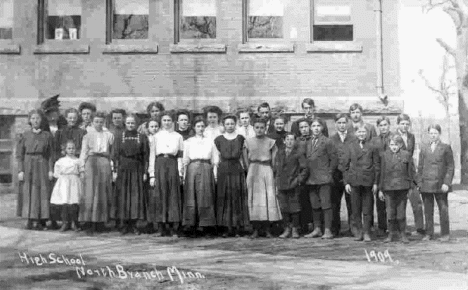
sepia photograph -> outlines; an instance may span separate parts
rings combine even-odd
[[[468,0],[0,0],[0,289],[141,290],[145,289],[228,290],[272,289],[343,290],[468,290]]]

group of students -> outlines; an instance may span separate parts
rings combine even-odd
[[[251,239],[261,236],[273,237],[271,227],[280,221],[284,229],[279,238],[298,237],[330,239],[341,234],[340,208],[343,194],[346,198],[349,232],[359,241],[371,241],[375,200],[380,232],[388,232],[387,242],[398,238],[406,243],[406,208],[408,196],[413,205],[417,229],[427,241],[434,237],[433,215],[435,198],[440,212],[442,240],[449,240],[449,226],[447,194],[450,190],[454,172],[453,154],[450,146],[440,141],[440,125],[429,125],[430,144],[421,146],[417,174],[412,160],[416,138],[409,132],[410,118],[404,113],[397,117],[398,129],[394,134],[389,131],[390,119],[384,116],[378,118],[379,137],[374,126],[362,121],[362,107],[358,104],[352,104],[348,113],[335,116],[336,134],[329,137],[326,122],[314,116],[315,105],[313,99],[304,99],[302,106],[305,116],[292,123],[290,132],[284,131],[288,120],[283,114],[272,118],[269,103],[261,103],[254,118],[249,109],[240,110],[234,115],[224,115],[218,106],[204,107],[204,114],[191,119],[191,114],[187,110],[165,111],[162,103],[154,102],[147,107],[149,119],[140,125],[138,116],[120,109],[114,110],[107,116],[90,103],[82,103],[78,109],[71,108],[65,111],[63,118],[66,122],[60,122],[58,107],[30,111],[29,117],[30,131],[24,133],[18,143],[17,155],[19,167],[20,190],[18,200],[18,215],[28,219],[26,228],[42,229],[46,220],[51,219],[49,227],[56,228],[58,219],[62,221],[61,231],[84,229],[92,234],[103,224],[113,220],[122,233],[140,233],[139,221],[143,221],[160,236],[167,235],[178,236],[181,232],[194,237],[201,230],[207,233],[220,233],[224,236],[238,236],[251,227]],[[425,228],[422,219],[421,196],[424,204]],[[111,120],[108,128],[104,127],[107,117]]]

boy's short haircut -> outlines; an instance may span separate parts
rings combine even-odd
[[[411,125],[411,120],[408,114],[405,114],[403,113],[397,116],[397,124],[398,124],[402,121],[408,121]]]
[[[349,109],[349,112],[354,111],[358,109],[359,109],[362,114],[363,110],[363,109],[361,105],[357,103],[355,103],[351,105]]]
[[[324,127],[323,126],[323,122],[321,118],[315,117],[317,118],[315,118],[310,122],[310,126],[312,126],[312,124],[316,122],[320,124],[320,126]]]
[[[379,117],[376,122],[376,123],[378,127],[382,121],[385,121],[389,124],[387,125],[391,125],[390,120],[387,116],[383,115],[384,116]]]
[[[310,106],[315,108],[315,103],[313,99],[309,98],[306,98],[302,101],[301,106],[303,109],[303,104],[308,104]]]
[[[439,133],[440,135],[441,133],[441,126],[438,124],[431,124],[433,125],[429,125],[428,128],[428,132],[432,129],[436,129]]]
[[[335,115],[335,122],[336,122],[340,119],[345,118],[347,122],[349,119],[348,114],[344,113],[339,113]]]
[[[286,139],[286,137],[291,136],[295,137],[293,138],[296,139],[296,135],[292,132],[287,132],[284,136],[283,140],[284,139]]]
[[[265,102],[262,103],[258,106],[257,111],[261,110],[259,109],[262,108],[269,108],[267,109],[271,110],[269,103]]]
[[[400,145],[400,147],[404,145],[404,141],[402,137],[400,135],[396,134],[392,134],[389,138],[389,144],[391,140],[392,141],[395,143]]]
[[[190,121],[191,117],[190,112],[188,110],[184,109],[179,109],[178,111],[177,109],[176,116],[176,120],[174,121],[178,121],[179,117],[179,116],[184,115],[186,115],[189,121]]]

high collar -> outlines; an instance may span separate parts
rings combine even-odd
[[[34,134],[38,134],[42,132],[42,130],[40,128],[36,129],[32,128],[31,130]]]

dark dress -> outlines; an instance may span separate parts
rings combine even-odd
[[[68,140],[73,140],[75,145],[75,154],[78,158],[80,156],[82,143],[83,138],[87,131],[82,129],[77,126],[72,127],[66,127],[57,131],[55,135],[55,161],[59,159],[64,156],[65,156],[64,152],[64,148],[61,147],[65,145]]]
[[[116,182],[112,182],[112,190],[109,197],[110,199],[110,219],[117,220],[121,218],[118,214],[120,204],[119,197],[119,193],[117,189],[117,185]],[[121,137],[123,132],[126,130],[123,126],[116,127],[112,123],[109,129],[109,130],[114,136],[114,138]],[[111,169],[116,172],[117,172],[116,164],[114,164],[114,168]],[[118,152],[114,151],[114,153],[118,154]],[[114,155],[114,157],[118,157],[116,156]]]
[[[183,131],[182,131],[178,129],[174,131],[178,133],[183,137],[183,139],[184,141],[191,137],[195,136],[195,132],[192,129],[188,128],[187,130]]]
[[[30,131],[25,133],[19,141],[17,150],[18,172],[24,172],[24,181],[21,192],[19,192],[17,214],[23,218],[34,219],[48,219],[50,211],[50,204],[51,184],[49,178],[48,173],[53,170],[53,151],[54,147],[52,133],[45,131],[41,131],[37,134]]]
[[[247,226],[249,223],[249,214],[247,200],[247,190],[244,170],[241,165],[240,160],[242,155],[245,138],[241,135],[231,140],[226,139],[222,134],[214,140],[216,147],[220,154],[220,160],[218,168],[217,195],[216,203],[217,211],[217,223],[221,226]]]
[[[284,146],[284,140],[283,140],[285,136],[288,132],[283,130],[284,131],[276,131],[275,129],[275,131],[267,135],[267,137],[271,138],[271,139],[275,140],[275,145],[278,147],[276,148],[280,148]]]
[[[121,220],[129,220],[146,219],[147,211],[147,198],[143,180],[143,176],[147,167],[146,163],[149,157],[148,138],[144,135],[139,133],[136,131],[125,131],[120,135],[115,136],[114,154],[115,165],[118,173],[116,183],[116,195],[118,203],[115,216]]]

